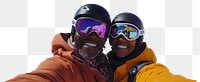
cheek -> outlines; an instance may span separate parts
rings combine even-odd
[[[129,42],[130,46],[130,49],[133,50],[135,49],[136,41],[132,41],[134,42]]]
[[[76,32],[74,36],[74,39],[75,41],[81,36]]]
[[[109,38],[109,42],[112,47],[116,42],[116,40]]]
[[[105,44],[106,40],[104,39],[100,39],[100,42],[103,44]]]
[[[75,44],[76,47],[80,47],[82,42],[81,42],[80,38],[83,36],[81,36],[76,32],[74,36],[74,40]]]
[[[97,41],[101,44],[99,45],[104,46],[106,41],[105,39],[97,38]]]
[[[74,36],[74,41],[77,42],[81,42],[81,41],[84,37],[85,36],[81,36],[77,31]]]

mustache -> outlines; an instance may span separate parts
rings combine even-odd
[[[76,41],[75,42],[75,47],[79,49],[81,49],[83,47],[84,43],[89,42],[97,44],[99,47],[103,47],[105,45],[100,46],[102,45],[98,45],[102,43],[97,39],[95,38],[86,37],[84,38],[80,38]]]
[[[89,37],[85,37],[83,38],[79,38],[79,40],[85,43],[86,42],[94,42],[98,44],[100,44],[102,42],[100,41],[96,38]]]

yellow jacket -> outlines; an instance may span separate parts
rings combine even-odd
[[[136,75],[136,82],[196,82],[195,80],[191,80],[179,75],[175,75],[171,73],[168,69],[168,68],[161,64],[156,63],[156,58],[154,53],[151,48],[146,47],[142,53],[135,58],[131,59],[127,61],[122,65],[118,67],[117,68],[114,72],[114,75],[113,82],[128,82],[128,74],[130,70],[136,66],[139,62],[144,61],[150,61],[154,63],[145,66],[141,69],[140,69]],[[109,53],[108,52],[108,56],[114,54]]]

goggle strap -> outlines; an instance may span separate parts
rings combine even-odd
[[[138,31],[141,31],[139,32],[140,34],[138,35],[144,35],[144,29]]]
[[[75,28],[76,24],[76,20],[74,18],[72,21],[72,26],[74,26]]]

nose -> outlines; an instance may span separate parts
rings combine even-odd
[[[119,35],[118,38],[121,42],[122,41],[126,40],[126,39],[123,35]]]
[[[96,32],[92,32],[92,33],[88,35],[93,38],[98,38],[98,36]]]

